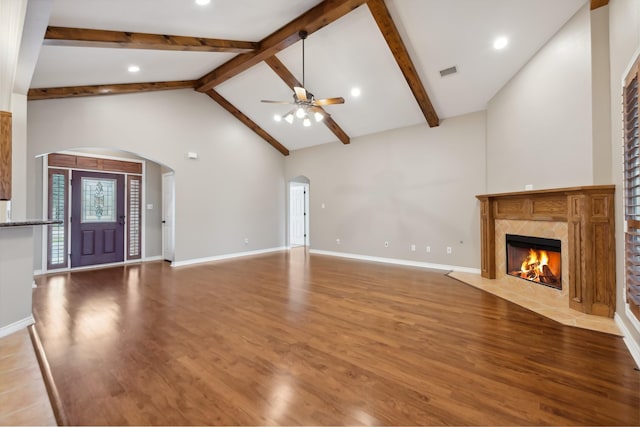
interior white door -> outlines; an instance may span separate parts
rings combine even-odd
[[[175,231],[175,223],[174,219],[175,209],[175,189],[174,172],[162,174],[162,201],[163,217],[162,221],[163,225],[162,229],[163,253],[163,259],[170,261],[174,261]]]
[[[305,227],[306,205],[305,201],[306,195],[306,187],[302,184],[290,183],[290,246],[301,246],[305,245],[306,237],[306,225]]]

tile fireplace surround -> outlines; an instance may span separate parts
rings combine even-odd
[[[537,299],[542,303],[546,301],[558,301],[571,312],[577,310],[577,318],[583,313],[612,318],[615,312],[615,285],[614,185],[603,185],[483,195],[475,196],[481,201],[481,276],[480,280],[490,287],[492,282],[506,284],[510,292],[520,289],[524,293],[523,297]],[[553,289],[506,275],[505,266],[505,237],[506,233],[560,239],[562,247],[562,291]]]

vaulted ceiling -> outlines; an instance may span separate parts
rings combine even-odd
[[[196,90],[222,106],[282,153],[330,142],[349,143],[351,138],[411,125],[437,126],[442,119],[484,109],[488,101],[587,0],[237,0],[213,0],[203,7],[190,0],[38,0],[29,4],[24,41],[38,44],[29,100],[81,96],[117,96],[121,93],[184,88]],[[302,28],[310,33],[305,43],[305,87],[319,98],[345,97],[345,104],[324,107],[330,118],[309,127],[274,121],[274,114],[284,115],[292,106],[261,103],[262,99],[292,100],[292,87],[302,82],[302,51],[298,33]],[[508,37],[510,43],[502,50],[493,49],[493,41],[500,36]],[[440,70],[455,66],[459,72],[441,78]],[[126,71],[131,64],[141,67],[135,74]],[[361,89],[360,97],[351,95],[352,87]]]

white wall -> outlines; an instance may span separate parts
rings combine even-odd
[[[176,193],[176,262],[251,250],[284,246],[285,189],[283,156],[206,96],[191,90],[180,90],[149,93],[39,101],[29,101],[29,130],[28,158],[33,159],[36,155],[81,147],[97,147],[129,151],[166,165],[175,171]],[[199,159],[194,161],[186,158],[187,151],[198,151]],[[36,161],[29,160],[28,166],[31,174],[36,166]],[[249,245],[244,244],[244,237],[249,237]],[[37,194],[32,187],[28,194]]]
[[[156,257],[162,255],[162,179],[161,165],[151,162],[146,162],[145,171],[145,205],[141,207],[145,212],[145,257]],[[153,209],[147,209],[151,204]]]
[[[11,218],[13,220],[27,219],[26,207],[27,203],[26,182],[27,173],[26,168],[27,142],[27,99],[25,95],[14,93],[12,97],[12,173]],[[40,216],[35,217],[40,219]]]
[[[612,184],[611,121],[610,63],[609,58],[609,7],[601,7],[591,12],[591,48],[592,70],[592,100],[593,150],[593,184]]]
[[[504,86],[488,104],[487,117],[487,184],[489,193],[524,190],[526,184],[533,184],[535,189],[565,187],[593,184],[592,104],[591,55],[589,4],[577,11],[575,16]]]
[[[444,120],[438,128],[431,128],[423,124],[353,139],[350,145],[335,143],[295,151],[286,160],[286,179],[302,175],[310,179],[310,244],[312,249],[476,268],[480,265],[479,229],[479,207],[475,195],[485,193],[485,113],[480,112]],[[454,248],[451,255],[446,254],[446,246]],[[390,248],[384,248],[384,241],[390,241]],[[410,250],[410,244],[416,244],[416,252]],[[431,253],[426,252],[426,245],[431,246]],[[341,238],[341,245],[336,244],[336,238]]]
[[[640,50],[640,2],[636,0],[611,0],[609,6],[611,93],[611,147],[612,177],[616,187],[616,249],[617,255],[616,270],[618,285],[616,313],[632,334],[632,338],[640,348],[640,331],[626,313],[624,290],[625,286],[624,263],[624,227],[622,190],[623,186],[623,172],[622,155],[623,151],[622,138],[622,103],[621,96],[622,83],[627,67]]]

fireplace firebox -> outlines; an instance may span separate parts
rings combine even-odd
[[[560,290],[562,289],[561,270],[561,240],[544,238],[506,234],[506,274]]]

